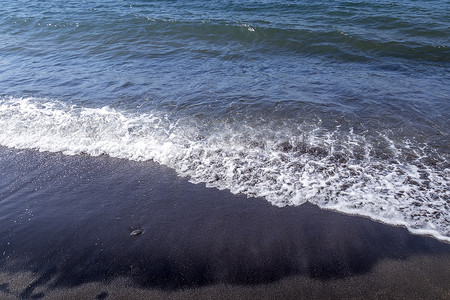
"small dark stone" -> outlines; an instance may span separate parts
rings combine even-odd
[[[139,235],[143,233],[143,230],[141,229],[136,229],[134,230],[129,234],[134,236],[136,235]]]

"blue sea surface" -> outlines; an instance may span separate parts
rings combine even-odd
[[[391,224],[404,225],[414,233],[427,234],[450,242],[450,1],[197,1],[28,1],[5,1],[0,8],[0,146],[70,154],[105,155],[132,160],[152,160],[170,167],[193,182],[249,196],[263,197],[276,206],[295,205],[310,202],[324,208],[360,215]]]

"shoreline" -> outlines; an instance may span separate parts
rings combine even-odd
[[[432,238],[410,234],[405,228],[378,223],[366,218],[321,209],[309,203],[300,206],[279,208],[262,199],[249,198],[222,190],[206,188],[204,184],[193,184],[177,176],[174,171],[152,162],[134,162],[106,157],[72,156],[1,148],[2,160],[0,166],[2,174],[7,174],[0,183],[0,200],[4,213],[0,220],[0,254],[0,295],[7,297],[67,297],[79,295],[120,298],[122,294],[136,295],[137,299],[146,295],[179,298],[237,295],[244,297],[278,295],[289,297],[306,293],[315,298],[335,295],[339,297],[358,297],[358,293],[378,295],[405,297],[415,291],[421,295],[432,288],[431,295],[444,298],[450,291],[446,278],[450,277],[450,270],[444,267],[450,259],[450,245]],[[135,229],[142,230],[142,235],[129,235]],[[416,282],[423,276],[426,282]]]

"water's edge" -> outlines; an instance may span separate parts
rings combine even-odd
[[[450,191],[448,187],[450,170],[446,156],[436,152],[425,144],[415,144],[411,141],[395,140],[383,134],[372,137],[363,133],[342,130],[338,127],[333,131],[323,127],[299,128],[297,134],[282,127],[278,131],[271,126],[247,126],[237,123],[228,124],[219,122],[205,128],[205,119],[194,122],[190,119],[174,118],[169,114],[156,110],[145,113],[135,113],[108,108],[90,108],[35,98],[3,98],[0,102],[0,145],[18,149],[35,149],[40,151],[61,152],[68,155],[85,154],[95,156],[106,154],[113,157],[139,161],[152,160],[175,170],[180,176],[187,177],[194,183],[202,182],[211,187],[230,190],[233,194],[244,194],[250,197],[263,197],[275,206],[299,205],[308,201],[322,208],[363,216],[388,224],[404,226],[414,233],[432,236],[445,242],[450,242]]]

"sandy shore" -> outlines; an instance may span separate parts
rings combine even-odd
[[[448,299],[450,295],[450,284],[448,280],[448,267],[450,263],[450,255],[429,256],[423,255],[409,258],[405,260],[385,260],[376,265],[370,273],[340,279],[322,280],[313,279],[307,276],[291,276],[272,283],[248,285],[215,284],[202,287],[167,291],[158,289],[137,287],[129,278],[117,278],[110,282],[92,282],[70,287],[52,287],[51,283],[38,286],[29,297],[34,298],[57,299],[239,299],[300,299],[329,299],[333,298],[354,299]],[[32,273],[24,272],[20,273],[0,273],[0,281],[7,283],[0,284],[0,295],[2,299],[15,299],[37,279]]]
[[[262,199],[252,199],[190,183],[176,176],[173,171],[151,162],[133,162],[106,157],[68,156],[27,151],[14,151],[1,148],[0,173],[6,175],[0,181],[0,203],[2,210],[0,221],[0,298],[94,299],[211,298],[354,298],[446,299],[450,297],[450,245],[429,238],[409,234],[406,229],[382,224],[360,217],[322,210],[310,204],[294,207],[276,208]],[[140,235],[129,235],[139,229]]]

